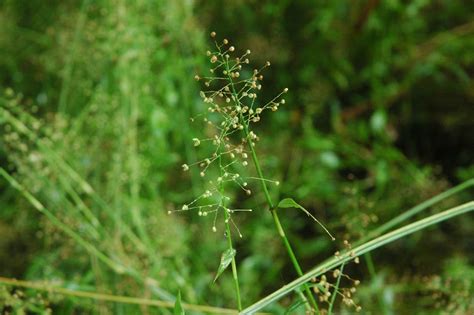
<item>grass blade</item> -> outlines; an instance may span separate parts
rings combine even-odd
[[[181,294],[179,291],[174,305],[174,315],[185,315],[184,309],[183,309],[181,301]]]
[[[174,296],[162,289],[153,285],[146,279],[144,279],[140,273],[134,269],[133,269],[113,260],[107,255],[96,247],[93,243],[89,242],[60,220],[47,208],[23,186],[14,178],[7,173],[4,169],[0,167],[0,176],[6,179],[11,186],[19,191],[35,209],[45,215],[51,223],[61,230],[83,248],[91,255],[94,256],[118,274],[126,274],[143,283],[147,284],[153,292],[163,299],[174,299]]]
[[[335,238],[323,224],[314,216],[307,210],[293,199],[291,198],[285,198],[280,201],[277,207],[278,208],[294,208],[299,209],[304,212],[307,216],[314,220],[317,224],[319,224],[324,231],[330,236],[334,242]]]
[[[451,208],[440,213],[428,217],[407,225],[362,244],[350,251],[346,251],[338,258],[334,257],[322,263],[300,277],[264,298],[243,310],[240,314],[253,314],[262,309],[271,303],[278,300],[295,289],[308,282],[311,278],[319,276],[325,272],[334,268],[353,259],[351,252],[358,256],[372,251],[380,247],[433,225],[451,218],[474,210],[474,200],[456,207]]]
[[[96,292],[75,290],[59,287],[42,282],[25,281],[8,278],[0,277],[0,284],[17,287],[21,287],[26,288],[74,297],[81,298],[85,298],[116,303],[140,305],[153,306],[161,308],[173,309],[175,306],[175,302],[127,296],[115,295]],[[190,304],[181,302],[181,306],[183,310],[186,310],[198,312],[203,312],[209,314],[237,314],[238,310],[202,305]]]
[[[427,200],[411,208],[383,224],[371,231],[364,237],[356,242],[354,245],[362,244],[363,243],[388,231],[389,230],[394,227],[405,221],[426,209],[443,200],[474,185],[474,178],[470,179]]]

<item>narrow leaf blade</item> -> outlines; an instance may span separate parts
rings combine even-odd
[[[236,250],[232,248],[229,248],[231,249],[227,249],[221,256],[221,260],[220,263],[216,276],[215,275],[214,281],[214,283],[223,272],[230,264],[234,258],[236,254]]]
[[[330,236],[333,241],[335,240],[334,236],[330,233],[328,229],[315,217],[307,210],[293,199],[291,198],[284,198],[279,202],[277,207],[280,208],[294,208],[298,209],[302,211],[308,216],[313,219],[316,223],[320,225],[323,230]]]
[[[185,315],[184,309],[183,308],[181,304],[181,294],[179,291],[175,302],[174,309],[174,315]]]

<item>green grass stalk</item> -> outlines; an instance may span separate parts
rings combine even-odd
[[[340,282],[343,272],[344,266],[344,262],[341,266],[339,274],[333,292],[329,306],[328,311],[328,315],[332,315],[332,311],[333,309],[340,284]]]
[[[263,179],[263,175],[258,158],[250,137],[248,128],[248,124],[240,112],[240,119],[243,126],[244,133],[248,143],[249,148],[251,152],[252,159],[261,183],[264,194],[271,213],[274,220],[275,226],[283,242],[294,268],[298,275],[298,276],[302,276],[303,272],[296,256],[280,222],[277,211],[277,208],[275,208],[266,184]],[[228,60],[224,60],[228,80],[231,87],[231,92],[237,105],[242,106],[232,78],[230,75],[230,69]],[[310,290],[310,289],[306,284],[303,286],[309,302],[315,310],[318,315],[319,313],[319,309],[313,295]]]
[[[235,255],[232,259],[231,266],[233,279],[235,287],[235,291],[238,308],[239,311],[243,310],[242,309],[242,303],[241,299],[239,282],[237,268],[235,259]],[[228,244],[228,248],[231,249],[233,248],[230,226],[229,219],[230,221],[230,216],[227,212],[227,210],[224,210],[226,223],[225,224],[226,232],[226,236]]]
[[[232,236],[230,226],[230,215],[225,207],[224,201],[225,199],[223,194],[224,192],[224,186],[222,182],[219,185],[222,201],[222,205],[225,218],[225,227],[226,231],[225,235],[227,240],[228,249],[233,251],[233,247]],[[235,254],[232,258],[231,265],[232,273],[235,289],[236,298],[239,312],[242,310],[242,305],[240,291],[240,287],[239,283],[237,267],[235,259]],[[222,177],[222,162],[220,157],[219,160],[219,164],[221,172]]]

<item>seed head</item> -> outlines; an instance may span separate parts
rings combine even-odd
[[[200,145],[200,140],[197,138],[193,138],[192,141],[193,141],[193,145],[196,147]]]
[[[231,214],[242,209],[229,210],[225,202],[231,198],[221,193],[214,193],[223,189],[223,183],[234,182],[248,195],[253,194],[243,177],[233,173],[230,165],[237,163],[245,167],[249,165],[248,154],[243,150],[247,146],[254,147],[259,139],[249,124],[260,121],[260,115],[267,109],[276,110],[280,104],[286,103],[280,94],[268,102],[257,107],[255,103],[256,98],[261,96],[256,93],[263,88],[259,81],[263,80],[262,69],[270,66],[270,62],[266,62],[263,68],[249,73],[253,68],[249,68],[250,61],[247,57],[252,52],[247,49],[243,55],[230,57],[236,50],[235,46],[230,45],[230,41],[225,38],[219,43],[215,41],[218,51],[213,52],[208,50],[206,54],[212,64],[210,71],[214,75],[210,77],[202,77],[197,74],[193,77],[198,81],[203,80],[206,87],[213,85],[212,89],[205,88],[200,94],[212,119],[205,116],[201,119],[212,128],[213,135],[204,137],[207,139],[191,138],[195,147],[211,142],[214,147],[214,153],[208,158],[192,163],[200,168],[200,177],[206,177],[208,168],[214,173],[212,169],[218,164],[220,168],[220,176],[207,181],[210,187],[196,199],[214,197],[210,205],[192,206],[194,201],[183,206],[182,210],[197,209],[200,216],[205,216],[212,213],[224,210]],[[182,167],[185,172],[190,169],[189,165],[183,163]],[[218,35],[211,31],[210,35],[213,39]],[[279,181],[267,180],[279,186]],[[211,229],[216,232],[216,224],[214,223]],[[224,163],[213,163],[218,159]],[[215,199],[221,199],[215,203]],[[235,133],[235,137],[231,135]]]

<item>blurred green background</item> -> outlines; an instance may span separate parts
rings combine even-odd
[[[254,64],[273,63],[264,78],[261,98],[269,98],[286,86],[290,91],[281,110],[265,117],[257,128],[261,139],[258,149],[266,175],[282,182],[271,194],[294,198],[322,220],[338,238],[354,241],[375,227],[416,204],[474,176],[474,2],[442,0],[279,1],[128,1],[124,0],[42,1],[2,0],[0,4],[0,165],[22,186],[22,193],[0,178],[0,277],[50,281],[62,287],[168,300],[180,290],[186,302],[235,308],[232,280],[228,272],[215,284],[211,284],[226,242],[221,233],[211,233],[212,220],[189,214],[167,216],[167,211],[193,199],[205,185],[197,172],[182,173],[180,165],[198,159],[190,139],[202,136],[202,127],[188,120],[206,109],[199,96],[200,85],[192,78],[208,68],[205,52],[211,44],[208,34],[215,30],[220,38],[228,37],[239,52],[251,49]],[[348,266],[346,272],[363,283],[355,297],[366,314],[474,314],[474,217],[467,215],[416,234],[373,253],[375,272],[369,272],[365,263]],[[264,208],[250,214],[236,217],[243,236],[236,244],[244,305],[248,305],[297,277]],[[156,308],[104,302],[25,290],[23,296],[10,286],[0,286],[0,308],[7,312],[78,314],[167,314]],[[333,243],[305,216],[288,210],[281,218],[305,271],[319,263],[342,245]],[[242,208],[263,205],[263,193],[246,198],[237,189],[234,194]],[[473,198],[471,189],[431,209],[432,213]],[[287,297],[268,311],[282,314],[294,297]],[[352,311],[337,307],[341,315]]]

